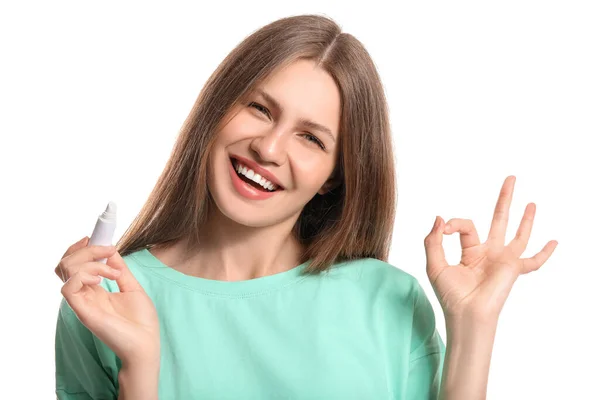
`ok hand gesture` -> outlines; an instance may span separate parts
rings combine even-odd
[[[496,321],[514,283],[520,275],[539,269],[549,258],[558,244],[555,240],[548,242],[540,252],[529,258],[520,258],[527,246],[533,223],[535,212],[535,203],[528,204],[515,237],[508,245],[504,245],[509,213],[516,177],[510,175],[504,181],[494,213],[490,231],[486,242],[480,243],[479,237],[472,221],[467,219],[452,218],[445,225],[442,218],[437,218],[432,230],[425,239],[425,244],[427,264],[426,271],[436,295],[441,304],[446,317],[459,318],[466,317],[479,321]],[[448,265],[442,244],[443,234],[449,235],[459,231],[462,250],[460,263],[456,265]]]

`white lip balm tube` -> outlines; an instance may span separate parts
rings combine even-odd
[[[113,236],[116,226],[116,205],[114,202],[110,201],[107,206],[105,211],[98,217],[95,227],[88,243],[88,246],[95,245],[108,246],[112,245]],[[103,258],[97,262],[106,263],[107,258]]]

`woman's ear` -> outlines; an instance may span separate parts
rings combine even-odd
[[[337,172],[337,170],[336,170],[317,192],[318,194],[323,195],[339,186],[341,183],[341,178]]]

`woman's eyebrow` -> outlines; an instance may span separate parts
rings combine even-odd
[[[299,121],[301,125],[305,126],[306,128],[314,130],[318,130],[328,135],[332,140],[335,144],[336,140],[330,129],[322,125],[311,120],[302,117]],[[259,95],[263,97],[270,107],[277,109],[279,113],[283,113],[283,108],[279,102],[266,92],[259,88],[255,90]]]

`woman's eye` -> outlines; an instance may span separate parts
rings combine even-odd
[[[248,105],[250,106],[257,109],[262,113],[268,116],[269,116],[269,112],[266,108],[259,104],[254,102],[252,102]]]
[[[303,135],[304,137],[308,137],[309,139],[309,141],[316,143],[321,149],[325,150],[325,148],[321,141],[313,135],[308,133]]]
[[[322,150],[325,150],[325,147],[319,139],[313,135],[309,133],[305,133],[303,136],[308,138],[309,141],[314,143],[318,145]],[[261,105],[255,102],[252,102],[248,105],[258,110],[270,118],[270,114],[268,109]]]

